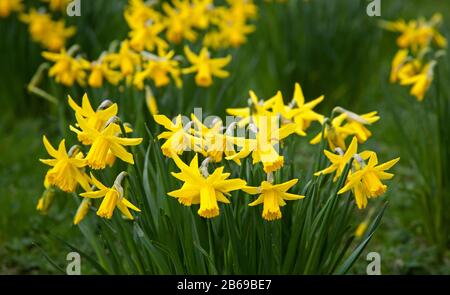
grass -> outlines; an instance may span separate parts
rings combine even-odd
[[[180,97],[173,97],[174,91],[169,89],[161,99],[160,108],[163,113],[170,115],[181,112],[186,113],[196,106],[204,107],[213,114],[222,115],[225,107],[245,106],[246,90],[253,89],[263,97],[273,95],[278,88],[287,94],[292,93],[294,82],[301,82],[307,98],[313,98],[325,93],[326,99],[318,110],[328,114],[336,103],[360,113],[377,109],[383,119],[372,128],[374,135],[367,145],[376,150],[387,160],[399,154],[402,159],[397,177],[391,182],[389,192],[380,202],[388,200],[389,204],[379,229],[351,272],[364,275],[366,266],[365,253],[376,251],[382,254],[382,272],[387,274],[450,273],[450,261],[447,242],[439,242],[437,247],[430,246],[427,230],[420,218],[416,197],[408,191],[416,186],[417,180],[409,171],[416,171],[406,148],[412,143],[399,142],[398,119],[409,129],[415,130],[421,126],[410,113],[423,112],[422,108],[400,87],[387,84],[390,60],[395,52],[394,36],[383,32],[376,25],[377,19],[365,16],[366,1],[318,1],[292,1],[285,5],[272,5],[262,11],[257,24],[257,32],[250,37],[248,44],[233,52],[235,58],[229,68],[233,74],[231,78],[213,87],[211,91],[194,91],[189,77]],[[57,123],[68,112],[63,106],[55,107],[27,93],[25,87],[42,60],[39,56],[40,49],[30,41],[24,26],[12,17],[7,20],[0,20],[0,35],[5,37],[0,40],[0,79],[7,87],[0,89],[0,99],[7,110],[0,120],[0,210],[0,272],[8,274],[21,273],[58,273],[52,262],[64,268],[66,254],[71,250],[57,238],[65,240],[91,254],[90,245],[84,245],[84,236],[94,234],[84,227],[79,230],[70,224],[75,204],[71,197],[60,201],[47,216],[41,217],[35,210],[35,204],[42,191],[42,178],[46,169],[36,161],[45,154],[41,144],[41,135],[45,133],[60,138],[65,127]],[[79,43],[89,57],[95,57],[113,40],[127,35],[121,13],[125,1],[115,1],[114,5],[100,1],[83,1],[82,17],[68,21],[77,25],[79,32],[74,41]],[[382,19],[413,18],[422,15],[429,16],[438,10],[444,14],[444,35],[450,36],[450,2],[416,1],[401,1],[383,2]],[[128,99],[140,99],[137,93],[121,93],[109,90],[89,93],[98,100],[107,97],[120,97],[125,106]],[[52,89],[57,97],[62,99],[68,92],[78,98],[83,90],[75,88],[66,90],[45,80],[43,87]],[[441,94],[448,98],[450,86],[446,83],[447,71],[441,79]],[[83,265],[83,273],[98,272],[94,267]],[[421,133],[416,133],[412,144],[421,141]],[[99,244],[92,247],[98,252],[103,247]],[[448,69],[450,58],[446,57],[444,63]],[[129,119],[132,123],[138,119],[130,115]],[[155,245],[143,245],[149,249]],[[124,109],[131,109],[132,103]],[[447,199],[448,193],[442,192]]]

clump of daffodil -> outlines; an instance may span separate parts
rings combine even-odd
[[[73,147],[67,152],[65,144],[65,139],[61,141],[57,150],[51,145],[44,135],[43,142],[45,147],[49,155],[53,157],[53,159],[40,159],[41,162],[52,167],[47,173],[45,177],[45,182],[50,185],[55,186],[66,192],[74,192],[79,184],[85,189],[90,187],[90,182],[89,177],[84,173],[84,168],[87,164],[82,152],[80,152],[79,147],[75,146]]]
[[[144,54],[144,58],[148,61],[144,63],[142,71],[135,73],[133,84],[140,90],[144,89],[144,80],[150,79],[154,82],[156,87],[161,87],[165,86],[169,84],[172,78],[178,88],[182,86],[182,81],[180,77],[181,73],[179,62],[175,57],[174,59],[175,51],[170,51],[166,53],[160,49],[159,55],[156,55],[149,53]]]
[[[344,151],[346,150],[346,145],[345,141],[348,136],[356,135],[360,143],[364,143],[371,135],[371,132],[365,127],[376,122],[380,119],[376,112],[372,112],[360,115],[351,112],[340,107],[336,107],[333,111],[332,114],[341,113],[339,115],[331,119],[332,120],[327,119],[323,121],[324,126],[324,130],[315,136],[310,142],[312,144],[316,144],[320,143],[322,137],[327,140],[329,146],[332,150],[339,148]]]
[[[73,86],[76,81],[81,86],[85,85],[86,76],[87,76],[86,72],[90,67],[90,63],[86,60],[80,57],[73,57],[74,50],[65,51],[65,49],[61,49],[60,53],[47,52],[43,52],[42,55],[47,60],[54,62],[54,65],[50,68],[49,73],[49,77],[54,77],[56,82],[62,84],[66,86]]]
[[[228,72],[222,69],[224,67],[231,61],[231,56],[220,58],[211,58],[210,53],[206,47],[202,48],[198,56],[191,51],[189,47],[185,45],[184,51],[188,60],[192,65],[191,67],[183,69],[182,72],[183,74],[196,73],[195,80],[196,84],[201,87],[208,87],[212,85],[213,80],[213,76],[221,78],[225,78],[229,76]]]
[[[406,22],[402,19],[394,22],[381,21],[381,26],[387,30],[397,32],[401,34],[397,40],[397,44],[400,48],[392,60],[391,67],[390,82],[406,86],[412,85],[410,92],[411,95],[416,97],[417,101],[422,101],[433,80],[434,72],[434,67],[436,66],[438,57],[443,54],[442,48],[446,48],[448,42],[443,35],[439,32],[438,28],[442,21],[442,15],[438,14],[434,14],[429,21],[422,18]]]
[[[351,162],[352,166],[347,177],[345,186],[339,190],[338,194],[342,194],[349,190],[353,191],[358,208],[362,209],[366,207],[369,198],[375,198],[385,193],[387,186],[382,183],[381,180],[391,179],[394,175],[384,171],[389,169],[399,161],[399,157],[383,164],[379,165],[376,153],[372,151],[357,152],[358,147],[356,135],[345,153],[339,148],[335,148],[335,153],[325,150],[324,152],[326,156],[330,161],[331,165],[323,170],[315,173],[316,176],[323,174],[328,174],[335,173],[334,182],[341,176],[344,170],[345,166]]]
[[[83,197],[92,199],[103,198],[100,206],[97,211],[97,215],[103,218],[111,219],[114,212],[117,207],[123,215],[128,219],[133,220],[134,218],[129,209],[139,212],[142,211],[134,205],[125,198],[124,191],[122,184],[123,180],[127,174],[126,172],[121,172],[117,177],[112,187],[107,187],[102,183],[98,180],[91,174],[92,182],[98,190],[90,191],[80,194]],[[74,222],[79,223],[84,216],[89,205],[87,200],[82,206],[79,213],[77,213],[78,217]]]
[[[9,16],[12,12],[19,12],[23,10],[23,5],[22,0],[0,0],[0,18],[5,18]]]
[[[74,35],[76,31],[75,27],[66,27],[64,20],[53,21],[51,15],[42,10],[31,9],[28,14],[23,14],[20,16],[20,20],[29,25],[29,32],[31,36],[34,41],[40,43],[44,47],[49,50],[54,52],[59,51],[64,48],[67,40]]]
[[[186,206],[190,206],[194,204],[201,204],[197,214],[205,218],[213,218],[219,215],[219,207],[218,202],[226,203],[230,203],[226,196],[230,196],[230,192],[244,188],[246,185],[246,181],[239,179],[228,179],[231,173],[223,173],[224,167],[217,167],[211,175],[207,171],[209,159],[208,157],[199,169],[198,162],[198,154],[195,155],[189,166],[180,159],[176,153],[172,157],[180,171],[177,173],[172,172],[172,176],[184,182],[180,189],[168,193],[168,195],[178,199],[180,203]]]
[[[296,200],[304,198],[305,196],[296,194],[288,193],[287,191],[298,182],[298,179],[293,179],[289,181],[279,184],[273,184],[272,176],[270,173],[268,176],[268,181],[263,181],[259,187],[251,187],[245,186],[242,190],[248,193],[253,195],[258,194],[259,196],[256,200],[249,204],[249,206],[255,206],[263,203],[262,217],[266,220],[271,221],[277,220],[282,218],[282,213],[280,208],[286,205],[286,200]]]
[[[401,48],[410,48],[415,52],[430,46],[431,43],[441,48],[446,47],[447,43],[446,39],[438,30],[439,25],[442,23],[442,15],[437,13],[428,20],[421,18],[407,22],[402,19],[394,22],[382,21],[381,26],[387,30],[400,33],[400,35],[397,39],[397,45]]]

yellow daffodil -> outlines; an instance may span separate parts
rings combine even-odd
[[[370,125],[376,122],[381,118],[378,116],[376,111],[360,115],[358,115],[359,119],[360,120],[354,120],[351,116],[347,117],[347,123],[342,127],[352,130],[354,135],[357,137],[359,143],[363,143],[373,134],[364,126],[369,125]]]
[[[47,214],[52,204],[55,197],[55,189],[46,184],[47,185],[44,185],[46,188],[44,192],[40,198],[39,199],[36,208],[37,212],[38,211],[42,214]]]
[[[118,105],[107,100],[102,103],[96,111],[93,109],[88,97],[87,94],[84,94],[81,106],[77,105],[70,95],[68,97],[68,103],[70,107],[74,110],[76,114],[86,119],[86,121],[90,128],[100,131],[104,128],[105,124],[113,117],[117,115],[118,111]],[[77,129],[71,126],[71,130],[78,134],[78,140],[85,145],[92,145],[92,140],[89,135],[85,132]]]
[[[240,148],[239,152],[231,156],[226,157],[227,160],[232,160],[236,158],[241,159],[247,157],[250,153],[252,154],[253,164],[255,164],[262,161],[264,170],[267,173],[275,171],[281,168],[284,164],[284,157],[279,154],[275,147],[277,145],[285,138],[296,131],[296,125],[292,123],[285,125],[280,128],[278,126],[278,117],[267,117],[266,120],[259,120],[258,126],[256,131],[255,139],[251,139],[235,142]]]
[[[102,87],[105,79],[112,85],[117,85],[122,78],[122,74],[111,69],[109,64],[105,60],[102,56],[98,61],[91,62],[91,69],[90,67],[91,72],[88,81],[89,86],[94,88],[98,88]]]
[[[76,32],[76,27],[66,27],[65,20],[56,21],[51,23],[51,25],[46,32],[45,36],[41,42],[43,46],[51,51],[56,52],[60,50],[65,47],[66,42],[68,38],[72,37]]]
[[[397,45],[401,48],[410,48],[415,51],[429,47],[431,42],[434,42],[438,47],[442,48],[446,47],[447,43],[446,39],[438,32],[437,27],[442,23],[442,15],[438,14],[434,14],[429,21],[421,18],[407,22],[402,19],[394,22],[387,22],[385,21],[381,23],[382,27],[388,30],[401,33],[401,34],[397,39]]]
[[[152,52],[158,49],[163,50],[167,50],[168,46],[167,42],[158,35],[163,31],[165,27],[160,23],[155,23],[149,22],[142,26],[134,27],[129,34],[130,40],[130,46],[135,50],[139,52],[146,50]]]
[[[337,146],[338,147],[345,151],[346,149],[345,139],[350,135],[354,133],[352,129],[342,126],[347,117],[347,113],[343,113],[332,119],[330,123],[325,123],[325,128],[323,134],[323,139],[327,139],[330,149],[334,150]],[[312,144],[317,144],[321,142],[322,132],[318,133],[310,142]]]
[[[392,61],[391,67],[390,82],[394,83],[398,81],[398,74],[406,62],[408,58],[408,50],[406,49],[400,49],[396,54],[393,60]]]
[[[185,45],[184,50],[187,58],[192,65],[192,66],[182,70],[183,74],[187,74],[191,73],[196,72],[195,80],[197,85],[203,87],[207,87],[211,86],[212,82],[212,77],[215,76],[221,78],[225,78],[229,76],[228,72],[222,69],[224,67],[231,61],[231,55],[223,58],[211,58],[208,50],[206,47],[202,48],[199,55],[194,54],[189,48],[189,47]]]
[[[197,39],[197,34],[193,29],[195,24],[198,24],[199,20],[195,20],[192,14],[191,10],[192,10],[190,1],[180,0],[172,0],[173,6],[166,2],[162,3],[162,8],[166,16],[163,21],[164,25],[167,27],[166,34],[167,40],[173,43],[177,44],[181,43],[183,39],[193,42]]]
[[[110,63],[111,68],[115,68],[119,67],[121,72],[123,76],[127,77],[133,74],[135,67],[140,64],[140,55],[132,50],[130,48],[129,42],[130,41],[126,40],[121,43],[120,49],[118,53],[110,53],[104,58],[106,62]]]
[[[108,151],[112,152],[117,157],[127,163],[134,164],[133,155],[126,150],[124,146],[132,146],[140,144],[142,142],[142,138],[127,138],[119,137],[118,134],[117,125],[112,123],[107,125],[103,130],[99,131],[91,127],[87,120],[80,115],[76,113],[76,118],[79,126],[89,140],[92,141],[92,145],[86,157],[86,160],[89,166],[94,169],[102,169],[106,167],[108,160]]]
[[[77,225],[84,219],[88,212],[90,207],[92,204],[92,200],[88,198],[83,198],[83,199],[78,208],[76,212],[73,220],[73,224],[76,225]]]
[[[153,7],[147,5],[148,1],[144,2],[143,0],[129,0],[126,8],[124,14],[125,19],[130,27],[138,27],[143,26],[150,21],[156,22],[160,22],[161,17],[160,13],[156,11]]]
[[[261,204],[263,204],[262,216],[265,220],[272,221],[282,218],[282,213],[279,207],[286,206],[286,200],[296,200],[304,198],[306,196],[289,193],[286,192],[299,181],[298,179],[294,179],[283,183],[275,185],[268,181],[263,181],[260,187],[244,187],[242,190],[252,195],[259,194],[259,196],[256,200],[249,204],[249,206],[255,206]]]
[[[165,53],[161,51],[159,56],[153,56],[149,57],[148,61],[143,70],[137,73],[134,78],[134,84],[138,89],[142,90],[144,87],[144,80],[148,78],[153,80],[156,87],[162,87],[168,85],[170,82],[170,76],[174,80],[177,87],[181,87],[182,81],[180,77],[181,71],[179,66],[179,62],[173,58],[176,52],[172,51]]]
[[[62,190],[66,192],[74,192],[79,184],[85,189],[89,188],[89,179],[85,174],[83,170],[87,163],[83,156],[76,147],[71,149],[68,154],[65,145],[65,140],[61,141],[57,150],[51,145],[44,135],[43,142],[45,147],[49,155],[53,157],[54,159],[39,160],[43,163],[52,167],[46,174],[46,182],[51,185],[57,186]]]
[[[188,167],[184,162],[174,153],[173,158],[180,171],[179,173],[171,172],[174,177],[184,182],[181,188],[177,190],[168,193],[168,195],[178,199],[180,203],[186,206],[190,206],[194,204],[201,204],[197,214],[205,218],[212,218],[219,215],[219,209],[218,202],[226,203],[230,203],[226,196],[229,196],[231,191],[242,189],[246,184],[245,180],[237,179],[228,179],[231,173],[223,173],[224,167],[219,167],[209,176],[204,166],[201,172],[198,165],[198,158],[197,153]]]
[[[336,181],[340,176],[344,170],[345,167],[357,152],[358,145],[356,137],[353,137],[352,141],[345,153],[339,148],[336,149],[337,154],[331,152],[327,150],[324,150],[324,155],[331,161],[331,165],[323,170],[317,172],[313,175],[318,176],[322,174],[329,174],[335,172],[335,175],[333,181]]]
[[[194,132],[195,135],[199,137],[200,141],[199,145],[202,149],[202,153],[206,155],[210,158],[215,162],[221,162],[224,154],[228,157],[230,157],[236,154],[234,147],[234,143],[240,140],[245,140],[240,138],[236,138],[227,134],[223,134],[224,127],[221,120],[218,120],[209,128],[202,123],[193,113],[191,117],[196,129]],[[240,164],[239,158],[232,159],[238,164]]]
[[[317,121],[323,124],[324,116],[313,111],[316,106],[323,101],[324,97],[323,95],[305,104],[305,100],[302,89],[299,83],[296,83],[294,93],[293,99],[289,105],[284,105],[283,99],[281,93],[275,98],[274,103],[272,108],[274,113],[282,115],[282,123],[295,123],[297,127],[295,132],[299,135],[304,136],[306,135],[305,131],[310,125],[312,121]]]
[[[83,198],[91,198],[95,199],[104,197],[101,204],[97,211],[97,215],[103,218],[111,219],[115,209],[117,207],[124,216],[128,219],[132,220],[134,219],[129,209],[139,212],[142,211],[134,205],[125,198],[124,194],[124,190],[121,184],[123,179],[126,175],[126,172],[121,172],[117,177],[114,184],[111,188],[107,187],[98,180],[91,173],[91,178],[93,183],[98,190],[84,193],[80,194]],[[83,207],[82,210],[86,210]]]
[[[423,67],[420,73],[414,76],[407,78],[402,79],[400,83],[402,85],[413,85],[411,89],[410,93],[417,98],[418,101],[422,101],[424,99],[426,92],[430,86],[433,80],[434,75],[433,72],[434,66],[436,65],[436,61],[431,61]]]
[[[45,37],[50,27],[52,22],[51,15],[45,12],[41,11],[31,8],[28,14],[22,13],[19,18],[24,23],[28,24],[28,30],[34,42],[41,42]]]
[[[66,86],[72,86],[76,82],[82,86],[85,84],[86,74],[86,70],[90,68],[89,62],[81,58],[75,58],[70,55],[65,49],[61,49],[60,53],[44,52],[42,54],[43,57],[55,63],[49,70],[49,77],[55,77],[56,82],[62,84]]]
[[[374,153],[370,153],[369,159],[367,165],[365,163],[363,159],[356,157],[359,168],[355,171],[352,171],[347,178],[346,184],[337,194],[342,194],[352,189],[356,202],[359,209],[363,209],[367,206],[368,198],[375,198],[385,193],[387,186],[380,181],[390,179],[395,175],[384,171],[389,169],[399,161],[399,158],[394,159],[385,163],[378,165],[377,155]]]
[[[9,16],[12,12],[19,12],[23,10],[23,5],[22,0],[0,0],[0,18],[5,18]]]
[[[190,126],[183,126],[182,119],[181,115],[177,116],[174,124],[170,119],[163,115],[154,115],[153,117],[156,123],[164,127],[168,130],[163,132],[158,136],[158,139],[166,139],[165,143],[161,147],[162,152],[165,156],[170,157],[174,154],[181,155],[183,152],[188,150],[201,151],[201,148],[195,145],[196,139],[191,135]]]

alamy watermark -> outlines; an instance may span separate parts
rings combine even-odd
[[[381,16],[381,0],[371,0],[369,4],[367,6],[366,11],[367,15],[371,17],[376,16]]]
[[[81,0],[73,0],[67,5],[66,12],[69,17],[80,16],[81,16]]]
[[[367,254],[366,259],[370,263],[367,265],[366,270],[367,275],[381,275],[381,255],[377,252],[371,252]]]
[[[77,252],[71,252],[67,254],[66,259],[68,263],[66,269],[66,274],[69,275],[81,275],[81,257],[79,253]]]

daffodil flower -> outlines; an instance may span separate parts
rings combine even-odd
[[[124,191],[121,183],[126,174],[125,172],[121,172],[117,177],[114,184],[111,188],[107,187],[98,180],[91,173],[91,178],[93,183],[97,188],[99,190],[86,192],[79,195],[85,198],[92,198],[94,199],[103,197],[101,204],[97,211],[97,215],[103,218],[111,219],[115,209],[117,207],[124,216],[132,221],[134,219],[129,209],[139,212],[142,211],[126,199],[124,195]],[[85,211],[85,208],[80,209]]]
[[[126,150],[124,146],[132,146],[140,144],[142,142],[142,138],[124,138],[117,135],[118,134],[117,125],[112,123],[107,125],[104,129],[100,131],[93,128],[89,125],[87,120],[80,115],[76,113],[76,119],[81,129],[85,134],[88,140],[92,141],[92,145],[86,157],[87,162],[90,167],[94,169],[101,169],[105,168],[108,162],[108,153],[111,152],[120,159],[130,164],[134,164],[133,155]]]
[[[174,124],[170,119],[163,115],[154,115],[153,117],[156,122],[157,123],[167,129],[167,130],[158,135],[158,139],[166,139],[165,143],[161,147],[162,153],[166,156],[171,158],[173,154],[177,154],[181,155],[185,151],[191,149],[195,151],[201,151],[201,147],[195,144],[198,142],[195,137],[191,135],[190,126],[183,126],[181,115],[177,116]]]
[[[81,86],[85,85],[86,74],[86,70],[90,68],[89,62],[81,58],[75,58],[70,55],[65,49],[61,49],[60,53],[45,52],[41,53],[44,58],[51,61],[56,63],[49,70],[49,77],[55,77],[55,81],[62,84],[66,86],[72,86],[76,81]]]
[[[83,199],[78,208],[76,212],[73,220],[73,224],[76,225],[77,225],[84,219],[88,212],[90,207],[92,204],[92,200],[89,198],[83,198]]]
[[[226,57],[222,58],[211,58],[208,49],[205,47],[201,49],[201,50],[198,56],[190,50],[188,46],[184,46],[184,50],[187,58],[192,65],[191,67],[182,70],[182,74],[187,74],[195,72],[197,73],[195,77],[196,84],[201,87],[208,87],[212,85],[212,77],[215,76],[221,78],[225,78],[229,76],[228,72],[222,69],[224,67],[232,60],[230,55]]]
[[[402,79],[400,83],[403,85],[413,85],[411,89],[410,93],[417,98],[418,101],[422,101],[424,99],[426,92],[429,88],[433,80],[434,75],[433,73],[433,69],[436,64],[436,61],[431,61],[423,67],[422,71],[418,74],[409,78]]]
[[[118,107],[117,104],[106,101],[101,105],[97,111],[93,109],[88,97],[87,94],[84,94],[82,100],[82,105],[80,106],[76,104],[70,95],[68,97],[68,103],[71,108],[75,111],[75,113],[86,119],[88,125],[93,129],[100,131],[102,130],[109,119],[117,115],[118,111]],[[86,132],[79,130],[72,126],[69,128],[76,133],[79,141],[86,145],[92,145],[92,140]]]
[[[263,181],[260,187],[244,187],[242,190],[252,195],[259,194],[259,196],[256,200],[249,204],[249,206],[255,206],[261,204],[263,204],[262,216],[265,220],[272,221],[282,218],[282,213],[280,208],[286,205],[286,200],[296,200],[304,198],[305,196],[296,194],[288,193],[287,191],[298,182],[298,179],[292,179],[292,180],[279,184],[273,184],[268,181]]]
[[[112,85],[117,85],[122,78],[122,74],[111,69],[110,65],[102,55],[100,59],[91,63],[90,69],[91,73],[88,79],[88,85],[94,88],[98,88],[102,87],[105,79]]]
[[[109,62],[111,67],[115,68],[119,67],[121,72],[123,76],[127,77],[133,74],[136,66],[140,64],[140,55],[132,50],[131,50],[128,39],[122,42],[118,53],[110,53],[104,58],[106,62]]]
[[[369,198],[375,198],[385,193],[387,188],[387,186],[380,181],[390,179],[395,175],[384,171],[391,168],[398,162],[400,158],[397,158],[382,164],[378,165],[377,155],[371,152],[367,165],[365,163],[362,159],[357,157],[359,168],[357,171],[353,171],[347,178],[347,182],[343,188],[339,190],[338,194],[342,194],[352,189],[356,202],[359,209],[362,209],[366,207]]]
[[[61,141],[57,150],[52,146],[44,135],[43,142],[45,147],[49,155],[55,159],[40,159],[41,162],[52,167],[47,173],[45,178],[47,183],[58,187],[65,192],[74,192],[79,184],[85,189],[90,188],[89,177],[84,173],[83,169],[87,164],[86,159],[84,159],[82,153],[78,152],[76,148],[72,149],[68,154],[65,144],[65,140]]]
[[[194,19],[194,15],[192,15],[192,8],[190,1],[176,1],[172,1],[173,6],[166,2],[161,5],[166,17],[162,20],[166,28],[167,26],[166,35],[166,39],[173,43],[178,44],[184,39],[193,42],[197,39],[197,34],[193,28],[199,24],[200,19]]]
[[[242,189],[247,183],[241,179],[228,179],[231,173],[223,173],[224,167],[220,167],[214,170],[212,174],[208,175],[205,165],[200,171],[198,164],[198,154],[195,155],[189,166],[184,163],[175,153],[172,157],[180,171],[179,173],[171,172],[174,177],[184,182],[181,188],[177,190],[168,193],[168,195],[178,199],[180,203],[186,206],[190,206],[194,204],[201,204],[197,214],[205,218],[212,218],[219,215],[219,209],[218,202],[226,203],[230,203],[226,196],[229,196],[231,191]]]
[[[164,51],[161,51],[159,56],[152,56],[148,61],[144,67],[143,70],[135,74],[133,84],[140,90],[144,89],[144,80],[148,78],[153,80],[156,87],[162,87],[168,85],[170,82],[170,76],[175,82],[175,84],[178,88],[182,86],[182,81],[180,77],[181,73],[179,66],[179,62],[173,58],[175,54],[174,50],[164,54]]]

